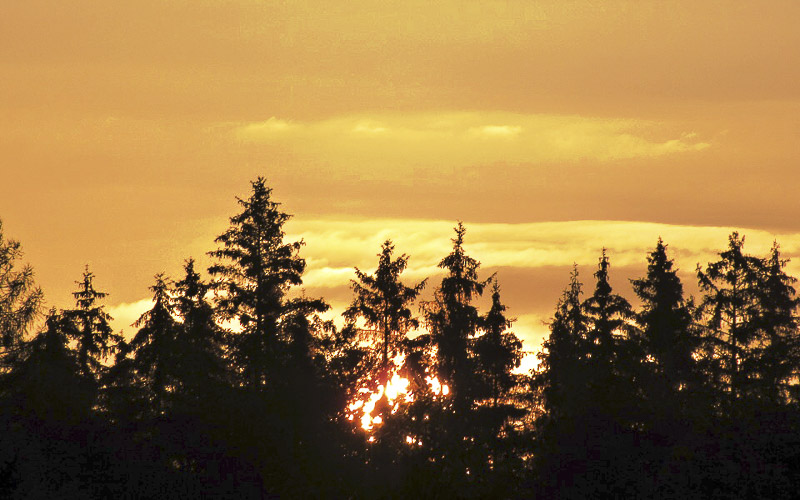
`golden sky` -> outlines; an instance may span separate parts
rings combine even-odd
[[[326,296],[337,308],[347,303],[352,266],[373,270],[381,241],[389,236],[411,259],[410,280],[435,274],[435,263],[447,253],[456,219],[467,224],[467,250],[498,276],[520,333],[534,349],[574,262],[578,263],[588,291],[601,247],[608,246],[616,289],[630,297],[627,279],[643,273],[646,253],[660,235],[670,244],[690,290],[695,265],[711,261],[733,227],[748,235],[746,249],[763,253],[776,236],[786,255],[800,260],[800,29],[800,1],[410,1],[139,0],[127,2],[30,0],[0,3],[0,215],[7,235],[20,240],[51,305],[70,306],[72,285],[88,262],[122,327],[145,306],[153,274],[163,271],[177,275],[184,257],[202,258],[237,209],[234,196],[247,196],[251,179],[263,174],[286,211],[295,215],[289,231],[306,239],[307,293]]]

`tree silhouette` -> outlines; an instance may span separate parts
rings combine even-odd
[[[110,325],[111,318],[99,301],[106,297],[106,293],[98,291],[94,288],[94,275],[89,271],[87,265],[82,281],[77,281],[78,290],[72,294],[76,300],[76,308],[64,311],[65,317],[74,324],[75,328],[70,330],[68,334],[78,345],[78,362],[83,376],[96,380],[104,368],[103,361],[114,352],[117,345],[123,338],[119,335],[114,333]]]
[[[648,256],[647,276],[632,281],[633,289],[641,301],[641,307],[635,318],[642,332],[639,338],[642,358],[642,386],[653,418],[659,419],[666,425],[675,425],[681,418],[685,418],[691,399],[687,396],[698,391],[701,380],[698,366],[694,356],[700,345],[699,333],[693,325],[691,305],[684,300],[683,287],[671,260],[667,257],[666,246],[659,237],[656,247]]]
[[[440,380],[450,383],[450,389],[458,412],[463,413],[471,407],[475,394],[475,373],[471,345],[480,325],[480,316],[476,307],[472,305],[472,300],[481,295],[489,280],[479,280],[477,273],[480,263],[466,254],[463,245],[466,230],[461,222],[456,226],[452,252],[441,260],[437,266],[447,272],[436,292],[434,300],[423,305],[425,317],[431,340],[436,349],[436,363]]]
[[[754,360],[756,344],[764,340],[758,326],[760,285],[763,263],[759,258],[743,254],[744,237],[735,232],[730,235],[728,248],[719,254],[721,259],[708,265],[705,271],[698,265],[697,272],[700,287],[704,294],[697,312],[706,330],[704,347],[706,352],[704,358],[714,384],[723,393],[735,400],[751,391],[755,372],[750,370]]]
[[[221,248],[208,253],[219,262],[209,267],[209,272],[217,281],[219,311],[225,319],[237,319],[242,331],[236,337],[232,346],[235,365],[243,381],[252,387],[263,387],[269,376],[269,370],[277,366],[281,318],[287,311],[286,294],[291,286],[301,285],[306,263],[298,254],[302,241],[285,243],[283,226],[290,217],[279,209],[279,204],[271,200],[271,189],[266,186],[265,179],[259,177],[252,185],[252,194],[248,200],[238,199],[243,211],[230,219],[231,226],[215,240]],[[324,308],[317,304],[316,311],[321,312]]]
[[[426,284],[426,279],[412,287],[405,286],[400,280],[400,276],[408,264],[408,256],[404,254],[393,260],[392,256],[395,248],[390,239],[383,243],[377,269],[373,275],[369,275],[356,268],[355,272],[358,280],[351,280],[351,286],[355,295],[351,304],[344,312],[345,319],[364,318],[367,327],[376,329],[379,336],[376,343],[379,347],[382,365],[386,368],[390,359],[401,350],[403,340],[407,331],[419,326],[418,320],[412,316],[409,306],[417,297]]]
[[[514,321],[507,319],[505,315],[506,307],[500,300],[500,288],[496,278],[493,283],[491,308],[482,319],[482,328],[483,334],[476,339],[474,350],[481,375],[485,378],[486,394],[490,405],[495,408],[499,407],[509,394],[511,390],[519,384],[519,379],[512,372],[520,366],[522,355],[522,343],[513,332],[507,331]]]
[[[449,397],[435,402],[441,406],[430,408],[431,450],[435,455],[432,459],[438,466],[436,472],[439,481],[443,481],[459,492],[477,488],[476,477],[481,477],[487,465],[486,451],[475,438],[480,432],[476,425],[476,404],[480,396],[481,377],[474,350],[475,339],[481,325],[481,316],[472,301],[482,294],[488,280],[479,280],[477,272],[481,263],[466,254],[463,246],[466,229],[460,221],[455,228],[456,237],[452,239],[453,250],[440,261],[439,265],[446,273],[435,293],[433,300],[422,305],[428,334],[420,336],[416,341],[420,344],[429,343],[434,354],[432,362],[434,373],[442,385],[449,385]]]
[[[141,315],[132,326],[139,328],[128,346],[131,351],[133,368],[149,394],[151,408],[158,414],[164,412],[168,395],[177,388],[178,383],[175,370],[179,365],[178,357],[181,349],[177,342],[179,326],[174,317],[174,302],[169,293],[169,285],[163,273],[155,276],[156,282],[150,289],[153,294],[153,307]]]
[[[760,333],[758,344],[754,346],[755,354],[754,364],[748,368],[753,370],[758,381],[760,395],[770,401],[780,403],[790,400],[800,402],[797,386],[795,380],[800,370],[800,333],[798,329],[797,310],[800,302],[793,285],[798,279],[788,276],[783,269],[789,261],[780,258],[779,245],[775,241],[768,257],[763,263],[760,284],[756,289],[759,306],[754,321]]]
[[[177,341],[179,348],[176,370],[177,381],[180,385],[183,395],[189,397],[199,397],[214,384],[224,382],[227,376],[227,368],[224,357],[224,348],[227,340],[222,329],[218,326],[215,320],[216,312],[207,297],[212,285],[203,281],[199,273],[195,271],[193,259],[188,259],[184,266],[184,278],[174,284],[174,301],[173,312],[182,322],[177,328]]]
[[[2,222],[0,220],[0,340],[4,351],[21,342],[28,327],[32,325],[40,311],[43,299],[43,293],[35,284],[33,280],[33,271],[31,267],[26,265],[16,269],[17,261],[22,255],[21,245],[17,241],[4,238]]]

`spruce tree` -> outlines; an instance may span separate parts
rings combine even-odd
[[[68,333],[71,339],[77,341],[78,355],[78,361],[82,375],[96,381],[105,369],[103,362],[114,352],[122,337],[113,332],[110,322],[112,319],[100,302],[107,294],[94,289],[94,275],[89,271],[87,266],[81,281],[77,281],[78,290],[72,294],[76,300],[76,308],[64,311],[64,315],[74,326]]]
[[[500,301],[500,286],[495,278],[492,289],[492,304],[489,311],[482,317],[482,334],[476,340],[474,350],[476,355],[480,373],[484,378],[484,393],[488,404],[494,408],[499,408],[501,403],[507,403],[511,392],[519,383],[519,378],[512,372],[520,366],[522,355],[522,343],[513,332],[508,331],[513,322],[505,316],[506,306]]]
[[[180,349],[176,370],[178,379],[184,395],[192,397],[199,397],[215,383],[222,383],[227,376],[227,369],[224,350],[226,339],[223,331],[215,321],[216,313],[207,296],[211,288],[210,284],[204,282],[195,268],[193,259],[188,259],[184,266],[184,277],[174,284],[174,313],[182,323],[178,326],[177,341]]]
[[[223,318],[237,320],[242,331],[236,335],[232,345],[234,364],[243,382],[250,387],[263,387],[278,375],[269,371],[277,368],[281,349],[281,323],[288,310],[286,296],[291,287],[301,285],[306,263],[298,254],[303,241],[284,243],[284,225],[290,218],[271,197],[272,190],[266,186],[265,179],[261,177],[252,182],[252,195],[247,199],[237,199],[243,211],[230,218],[230,228],[214,240],[221,246],[208,254],[218,261],[209,268],[209,273],[216,279],[218,306]],[[313,311],[321,312],[326,308],[319,302],[311,302]]]
[[[453,250],[440,261],[439,265],[446,273],[435,293],[434,300],[422,305],[426,323],[429,330],[428,340],[433,348],[434,356],[433,367],[440,383],[449,387],[449,395],[430,408],[429,440],[432,456],[428,460],[437,464],[438,480],[453,487],[457,485],[461,488],[454,495],[464,495],[468,490],[478,495],[489,493],[479,490],[478,478],[485,477],[485,471],[488,466],[486,451],[481,445],[479,437],[481,432],[477,424],[477,404],[480,399],[481,378],[475,353],[475,341],[481,325],[481,316],[472,301],[482,294],[489,280],[480,280],[478,276],[479,262],[466,254],[463,244],[466,230],[460,221],[455,228],[456,237],[452,239]]]
[[[439,380],[450,385],[450,390],[457,412],[462,414],[471,408],[476,396],[475,363],[472,344],[480,325],[480,316],[472,301],[481,295],[489,280],[480,280],[477,273],[481,263],[467,255],[463,246],[466,229],[461,222],[454,228],[456,236],[453,240],[453,251],[439,262],[438,267],[446,271],[433,301],[425,304],[423,308],[432,343],[436,349],[436,362]]]
[[[19,346],[27,330],[34,322],[41,310],[43,298],[43,294],[40,288],[35,285],[33,278],[33,271],[30,266],[24,265],[20,268],[17,261],[22,255],[22,250],[19,242],[4,238],[2,222],[0,220],[0,341],[4,354],[10,354],[9,350]]]
[[[690,401],[686,394],[698,391],[701,381],[694,355],[699,348],[700,338],[693,324],[691,306],[684,298],[682,284],[673,263],[666,253],[667,245],[659,238],[656,247],[648,256],[648,265],[646,277],[632,281],[633,289],[641,301],[641,308],[635,317],[641,332],[639,339],[642,371],[639,383],[642,387],[653,418],[674,424],[687,412]]]
[[[565,418],[572,418],[580,411],[576,408],[586,402],[588,379],[586,369],[589,353],[589,347],[587,339],[588,321],[581,306],[582,285],[579,279],[577,265],[575,265],[570,276],[570,282],[560,297],[552,320],[549,325],[550,334],[543,344],[543,349],[539,355],[540,365],[534,374],[533,381],[536,391],[542,394],[545,413],[544,418],[554,420]]]
[[[621,296],[613,293],[609,280],[609,272],[610,264],[604,247],[598,266],[598,270],[594,274],[596,281],[595,292],[583,304],[589,327],[587,333],[587,338],[590,348],[590,354],[591,364],[603,371],[613,370],[613,365],[621,353],[628,347],[626,343],[630,336],[631,330],[629,322],[633,315],[630,304]]]
[[[174,306],[167,280],[163,274],[157,274],[155,284],[149,288],[153,294],[153,307],[141,315],[132,326],[139,328],[128,346],[132,353],[132,367],[148,393],[152,409],[158,414],[165,410],[169,394],[177,389],[177,383],[175,370],[178,365],[178,354],[181,348],[177,343],[179,326],[174,317]]]
[[[755,346],[764,340],[759,325],[759,299],[764,265],[762,259],[743,253],[744,238],[734,231],[730,236],[728,249],[719,254],[720,260],[708,264],[704,271],[698,263],[697,272],[700,288],[704,295],[698,309],[698,315],[704,327],[704,363],[714,386],[731,400],[739,399],[751,392],[756,373],[750,370],[753,364]]]
[[[769,256],[765,259],[761,277],[761,285],[757,287],[756,292],[759,306],[754,320],[760,333],[758,343],[754,346],[755,356],[748,368],[755,372],[758,380],[758,392],[761,397],[776,403],[786,402],[790,398],[797,402],[799,394],[797,388],[796,378],[800,370],[800,333],[798,329],[797,309],[800,301],[793,286],[797,279],[786,274],[783,269],[789,261],[781,258],[778,243],[774,242]]]
[[[418,328],[419,322],[413,316],[409,306],[417,297],[425,285],[426,279],[411,287],[404,285],[400,280],[400,276],[408,264],[408,256],[404,254],[393,259],[394,246],[390,239],[383,243],[376,271],[371,275],[355,269],[357,280],[351,280],[351,286],[355,295],[351,304],[344,313],[345,318],[352,320],[362,317],[367,327],[378,332],[374,344],[379,348],[381,366],[386,368],[391,358],[402,351],[402,342],[408,330]]]

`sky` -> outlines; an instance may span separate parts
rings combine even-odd
[[[235,196],[248,197],[251,180],[264,175],[284,210],[294,216],[286,228],[290,238],[304,238],[306,294],[326,297],[338,311],[349,303],[353,267],[374,271],[381,242],[391,237],[398,253],[409,254],[408,283],[431,277],[429,294],[439,278],[436,264],[451,248],[452,227],[461,219],[467,227],[466,250],[482,263],[483,277],[496,272],[517,333],[534,352],[546,333],[546,324],[575,262],[588,293],[602,247],[608,247],[614,290],[633,300],[629,280],[644,274],[647,253],[662,236],[690,293],[696,292],[695,267],[713,261],[733,229],[746,235],[745,250],[764,255],[776,238],[796,275],[800,275],[800,85],[800,3],[792,1],[450,1],[139,0],[127,2],[27,0],[0,4],[0,213],[5,235],[20,241],[51,306],[70,307],[75,283],[88,263],[118,327],[131,332],[130,324],[148,305],[149,287],[159,271],[177,277],[187,256],[209,265],[206,255],[238,209]]]

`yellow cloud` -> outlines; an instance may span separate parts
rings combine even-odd
[[[607,248],[614,268],[645,267],[647,254],[652,250],[659,235],[668,244],[670,255],[685,274],[692,274],[696,265],[715,261],[727,245],[728,236],[735,228],[674,225],[645,222],[587,221],[544,222],[511,224],[466,222],[467,232],[465,246],[467,253],[481,262],[484,278],[492,269],[501,268],[500,284],[515,270],[558,267],[569,268],[574,262],[579,265],[584,282],[589,283],[603,246]],[[312,296],[324,296],[333,307],[325,316],[341,324],[340,314],[348,306],[350,281],[355,278],[354,266],[369,274],[374,271],[382,243],[387,239],[393,239],[397,256],[404,253],[410,256],[403,279],[408,285],[431,277],[427,294],[434,288],[441,274],[437,264],[452,249],[453,221],[405,219],[376,219],[332,217],[314,219],[297,217],[287,223],[287,240],[305,240],[301,255],[308,261],[302,284]],[[787,270],[792,275],[800,275],[800,233],[778,234],[756,229],[739,229],[740,234],[746,235],[745,252],[766,257],[774,239],[779,241],[784,258],[794,258]],[[554,302],[545,306],[531,303],[533,310],[509,311],[510,316],[518,318],[512,330],[525,341],[525,350],[536,351],[547,334],[546,321],[549,317],[539,311],[552,310]],[[134,302],[119,304],[110,308],[116,330],[134,331],[130,324],[153,305],[149,298]],[[218,234],[219,228],[209,226],[208,234]],[[528,369],[536,360],[530,356],[525,362]],[[630,295],[630,289],[624,289],[621,293]],[[564,285],[569,277],[565,269]],[[554,297],[561,291],[553,290]]]
[[[674,225],[645,222],[613,221],[565,221],[510,224],[488,223],[467,223],[466,250],[486,267],[535,268],[540,267],[581,265],[594,266],[603,247],[607,247],[614,267],[643,265],[659,237],[663,238],[680,267],[689,270],[717,259],[717,254],[726,248],[728,236],[736,228]],[[437,262],[450,251],[453,222],[432,220],[378,219],[297,219],[290,220],[287,228],[291,238],[303,238],[306,243],[303,253],[308,260],[308,271],[303,279],[307,287],[329,287],[346,285],[353,276],[351,268],[356,267],[369,272],[376,264],[381,243],[387,239],[394,240],[397,255],[404,253],[410,255],[407,276],[411,279],[420,279],[438,273]],[[800,253],[800,233],[776,234],[764,230],[744,229],[738,232],[746,236],[745,251],[758,255],[766,255],[775,239],[780,243],[783,255],[790,257]],[[791,262],[789,270],[795,270],[800,263]]]
[[[522,130],[522,126],[496,125],[486,125],[486,126],[471,128],[467,132],[471,134],[480,137],[486,137],[490,138],[495,137],[501,137],[512,138],[518,136]]]
[[[239,139],[245,141],[262,139],[293,130],[301,128],[299,124],[279,119],[274,116],[263,122],[254,122],[237,128],[236,134]]]
[[[424,166],[430,168],[479,166],[500,162],[515,163],[569,162],[582,160],[609,161],[621,159],[654,157],[702,150],[711,146],[689,131],[674,138],[661,131],[665,124],[644,121],[597,118],[571,115],[522,114],[494,112],[423,113],[344,116],[321,121],[291,122],[273,117],[264,122],[241,124],[234,128],[233,135],[253,147],[280,148],[311,162],[335,165],[338,170],[365,172],[380,177],[379,168],[384,176],[400,175],[410,166]]]
[[[107,310],[114,320],[110,324],[116,332],[121,331],[125,333],[125,337],[129,339],[136,330],[132,325],[142,314],[153,307],[153,301],[149,298],[127,303],[122,303],[109,307]]]

